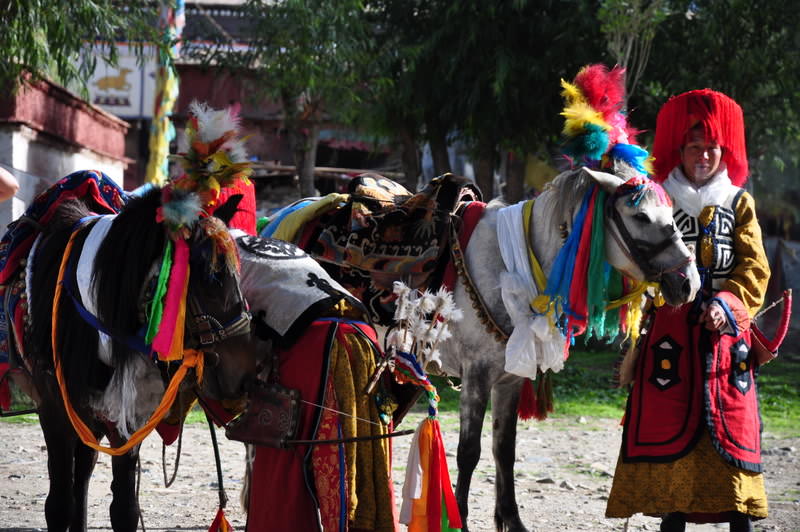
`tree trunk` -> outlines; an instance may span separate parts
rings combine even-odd
[[[483,196],[484,201],[488,201],[494,197],[494,163],[493,156],[479,155],[474,162],[475,181]]]
[[[401,156],[402,166],[405,177],[405,186],[412,192],[416,190],[418,185],[421,172],[420,156],[419,151],[418,144],[414,135],[410,129],[401,126],[399,137],[401,145]]]
[[[525,160],[524,156],[520,156],[512,152],[507,153],[508,160],[506,182],[504,193],[504,198],[508,204],[514,204],[522,200],[524,195],[525,164]]]
[[[438,176],[446,173],[451,172],[451,168],[447,146],[446,133],[437,130],[431,129],[429,139],[434,167],[434,173]]]
[[[314,180],[314,173],[320,126],[316,117],[316,113],[305,113],[297,104],[296,98],[288,94],[282,96],[285,117],[284,121],[288,134],[289,145],[292,152],[295,165],[295,170],[299,180],[299,191],[301,197],[311,197],[317,195]]]
[[[317,195],[317,191],[315,185],[315,171],[320,125],[315,121],[306,125],[302,152],[298,150],[295,155],[296,161],[296,167],[299,178],[300,190],[301,197],[311,197]]]

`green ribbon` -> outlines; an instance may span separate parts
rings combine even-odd
[[[171,240],[167,239],[163,256],[155,293],[151,302],[148,315],[148,326],[144,342],[150,346],[159,329],[161,323],[164,307],[164,298],[166,294],[173,260],[173,252],[174,246]]]

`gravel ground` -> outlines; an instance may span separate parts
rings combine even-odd
[[[625,520],[605,520],[603,515],[621,435],[617,420],[591,419],[553,419],[542,422],[520,422],[516,469],[517,497],[523,519],[527,526],[540,532],[571,530],[624,530]],[[213,454],[207,426],[198,424],[186,428],[177,479],[170,488],[164,488],[160,439],[152,435],[143,445],[140,501],[146,529],[156,531],[206,531],[214,516],[218,502]],[[45,445],[38,425],[0,422],[0,532],[45,530],[44,505],[48,487]],[[756,530],[800,532],[800,437],[780,438],[767,433],[764,437],[767,488],[770,506],[770,518],[756,524]],[[472,531],[493,531],[494,471],[491,459],[490,434],[491,420],[487,419],[484,430],[482,458],[474,476],[470,501],[470,526]],[[243,444],[226,440],[222,432],[218,432],[224,471],[224,483],[230,499],[226,512],[235,530],[244,530],[245,516],[238,503],[244,464]],[[109,456],[101,455],[90,487],[89,530],[111,530],[108,515],[111,470]],[[455,451],[457,443],[457,415],[444,414],[442,424],[452,478],[455,482]],[[410,437],[394,439],[394,474],[396,493],[400,490]],[[628,530],[658,530],[657,519],[635,516],[628,524]],[[706,525],[688,525],[688,531],[726,531],[728,526]],[[175,462],[175,445],[167,449],[168,468]],[[420,417],[411,415],[403,424],[413,428]]]

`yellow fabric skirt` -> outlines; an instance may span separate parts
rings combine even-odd
[[[709,434],[705,429],[699,441],[686,456],[669,463],[651,463],[647,462],[623,463],[621,454],[616,467],[613,483],[606,510],[606,517],[627,518],[637,513],[658,516],[671,512],[691,514],[721,514],[716,521],[728,521],[723,512],[737,511],[748,515],[755,520],[767,517],[768,509],[763,474],[746,471],[733,466],[726,462],[713,447]],[[706,515],[699,521],[712,523],[716,520]],[[688,520],[693,521],[690,514]]]

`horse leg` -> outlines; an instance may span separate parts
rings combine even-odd
[[[496,470],[496,492],[495,523],[498,531],[522,532],[527,530],[521,521],[515,496],[514,471],[517,422],[517,407],[523,378],[507,374],[493,386],[491,397],[492,401],[493,427],[493,453]]]
[[[72,523],[69,531],[85,531],[88,525],[87,510],[89,485],[92,474],[98,458],[98,452],[91,448],[80,443],[76,443],[74,453],[74,480],[73,489],[75,509],[72,518]]]
[[[136,495],[136,470],[139,450],[138,446],[126,454],[112,457],[112,481],[111,485],[112,495],[112,502],[110,508],[110,515],[112,527],[115,532],[135,532],[138,526],[139,516],[139,507]]]
[[[53,412],[51,408],[44,406],[40,409],[39,416],[40,422],[47,449],[48,456],[47,461],[49,480],[49,489],[45,504],[45,517],[48,531],[59,532],[68,530],[72,521],[75,510],[73,488],[74,462],[74,452],[77,442],[77,438],[71,426]]]
[[[456,489],[455,493],[463,526],[462,531],[468,532],[468,501],[471,479],[475,468],[480,458],[481,448],[481,435],[490,389],[490,384],[487,378],[488,371],[481,365],[474,365],[469,367],[465,367],[462,372],[462,390],[460,396],[460,428],[457,455],[458,472]]]

